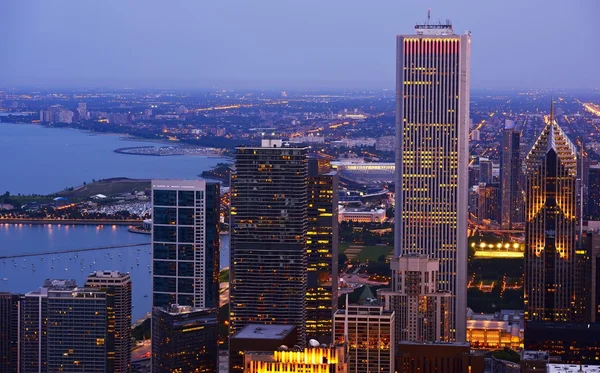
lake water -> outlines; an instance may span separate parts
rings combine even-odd
[[[0,224],[0,256],[2,256],[86,248],[133,244],[144,244],[137,247],[131,247],[59,254],[46,254],[0,261],[0,292],[5,291],[22,293],[37,290],[47,278],[66,279],[75,279],[78,285],[83,285],[88,274],[96,270],[117,270],[131,273],[133,292],[133,307],[132,315],[135,320],[145,315],[151,309],[151,276],[150,272],[151,254],[150,235],[130,233],[125,226],[60,225]],[[229,266],[229,236],[221,235],[221,268]]]
[[[74,187],[89,181],[115,177],[146,178],[166,178],[187,179],[196,178],[201,172],[227,160],[226,158],[194,156],[172,156],[162,157],[120,154],[113,151],[118,148],[157,145],[157,143],[125,139],[118,135],[97,134],[78,130],[58,128],[49,128],[31,124],[0,123],[0,195],[7,191],[13,194],[47,194],[60,191],[67,187]]]
[[[183,156],[156,157],[119,154],[114,152],[116,148],[152,145],[156,143],[124,139],[117,135],[101,135],[78,130],[49,128],[31,124],[0,123],[0,195],[7,191],[13,194],[47,194],[97,179],[116,177],[145,178],[167,178],[190,179],[227,159],[211,157]],[[22,225],[0,224],[0,256],[22,253],[31,253],[143,243],[143,246],[56,255],[41,255],[0,262],[0,291],[18,292],[22,293],[37,290],[47,278],[75,279],[78,285],[83,285],[88,274],[96,270],[117,270],[131,273],[133,286],[133,320],[141,317],[150,311],[151,293],[151,280],[149,270],[151,259],[150,236],[131,233],[123,226]],[[221,267],[229,266],[229,236],[221,236]]]

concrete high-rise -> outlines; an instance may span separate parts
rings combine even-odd
[[[308,229],[307,234],[308,258],[306,303],[307,311],[306,334],[308,339],[315,339],[323,343],[331,341],[333,317],[338,305],[338,173],[332,170],[329,159],[325,157],[311,154],[308,158]]]
[[[218,308],[219,268],[219,233],[220,189],[218,183],[211,183],[204,180],[152,180],[153,219],[152,240],[153,250],[153,307],[165,307],[175,304],[197,308]]]
[[[263,140],[261,147],[237,147],[236,152],[235,171],[232,175],[231,188],[230,311],[230,334],[234,334],[248,324],[290,324],[297,326],[299,346],[305,344],[306,328],[307,256],[308,201],[307,196],[307,148],[284,145],[281,140]]]
[[[515,229],[515,224],[523,223],[524,205],[520,182],[521,178],[520,143],[520,132],[515,129],[514,121],[506,120],[505,127],[503,131],[502,153],[501,164],[501,196],[502,200],[501,207],[501,225],[503,229]]]
[[[107,371],[117,373],[131,372],[131,345],[132,331],[131,326],[132,322],[131,318],[132,302],[132,283],[129,273],[121,273],[117,271],[96,271],[88,276],[86,282],[85,287],[98,289],[106,292],[107,312],[107,337],[105,342],[107,350]]]
[[[411,255],[405,255],[391,259],[392,280],[390,289],[383,289],[378,291],[378,297],[385,299],[386,309],[396,311],[395,322],[396,326],[394,346],[398,346],[399,342],[403,341],[426,342],[430,341],[437,342],[448,341],[450,337],[450,324],[449,313],[452,297],[450,292],[437,291],[437,277],[439,269],[439,261],[435,259],[429,259],[425,256]]]
[[[554,119],[553,104],[551,114],[546,119],[546,124],[525,160],[526,177],[525,232],[525,263],[524,294],[525,320],[564,322],[573,321],[573,305],[575,294],[576,236],[577,228],[577,198],[576,189],[577,167],[577,152],[575,147]]]
[[[0,372],[13,373],[21,373],[19,356],[20,350],[20,330],[21,294],[4,293],[0,293]]]
[[[453,296],[450,314],[450,340],[466,341],[466,288],[468,192],[468,151],[470,63],[470,35],[455,35],[451,24],[416,25],[416,35],[402,35],[397,37],[396,126],[396,179],[395,256],[416,254],[439,260],[438,284],[439,290],[449,291]]]

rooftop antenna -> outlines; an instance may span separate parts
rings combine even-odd
[[[430,7],[428,10],[427,21],[427,25],[431,24],[430,23],[431,9]]]
[[[551,107],[550,118],[550,122],[553,123],[554,121],[554,104],[553,93],[551,96]]]
[[[345,309],[344,328],[344,341],[347,345],[349,344],[348,339],[348,293],[346,294],[345,305]]]

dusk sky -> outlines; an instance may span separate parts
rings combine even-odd
[[[296,1],[274,0],[140,0],[66,1],[62,0],[0,1],[0,87],[42,86],[57,87],[218,88],[326,89],[347,88],[393,88],[395,71],[395,35],[413,33],[415,23],[425,21],[428,7],[432,9],[432,21],[451,19],[456,33],[472,32],[471,88],[548,88],[553,89],[600,88],[600,0],[437,0],[310,0]]]

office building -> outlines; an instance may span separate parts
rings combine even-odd
[[[414,341],[418,342],[435,341],[450,341],[450,321],[448,316],[452,298],[450,292],[441,292],[437,290],[437,277],[439,269],[439,260],[417,255],[407,255],[391,259],[392,280],[390,289],[379,290],[377,295],[385,300],[386,310],[396,310],[395,319],[395,347],[401,341]]]
[[[229,373],[245,373],[244,356],[246,351],[261,352],[270,352],[275,351],[282,346],[290,348],[296,344],[298,339],[297,334],[296,327],[292,325],[279,325],[273,324],[269,325],[257,324],[249,324],[234,335],[230,336],[229,353]]]
[[[560,358],[560,362],[578,364],[592,364],[597,363],[600,359],[600,323],[578,323],[556,322],[528,321],[525,326],[525,349],[536,351],[547,351],[550,355]]]
[[[419,25],[415,27],[416,35],[397,36],[397,69],[396,138],[398,142],[396,154],[396,193],[395,256],[414,254],[424,255],[439,260],[438,285],[440,290],[448,291],[454,296],[450,317],[451,322],[450,331],[452,340],[466,341],[466,284],[467,242],[469,94],[470,35],[455,35],[451,25],[447,23],[443,25]]]
[[[349,305],[344,309],[339,309],[334,316],[334,330],[333,339],[335,343],[340,345],[347,344],[348,352],[348,373],[386,372],[393,373],[395,360],[395,312],[384,310],[383,306],[375,305]]]
[[[152,373],[161,373],[183,372],[188,373],[215,372],[218,370],[218,334],[217,311],[213,309],[201,309],[185,306],[172,305],[165,307],[154,307],[152,313]]]
[[[579,287],[584,289],[587,292],[581,296],[585,301],[583,308],[588,311],[588,318],[583,322],[592,322],[590,323],[600,322],[600,232],[585,232],[583,238],[584,249],[587,259],[585,268],[581,271],[585,275],[584,280],[584,285]]]
[[[106,292],[107,312],[107,337],[105,343],[107,351],[107,372],[121,373],[130,372],[131,366],[132,331],[131,326],[132,322],[131,318],[132,302],[131,294],[132,290],[132,283],[129,273],[121,273],[117,271],[96,271],[88,276],[85,285],[86,288],[94,288]]]
[[[471,353],[469,343],[462,342],[446,343],[433,343],[401,342],[398,347],[398,356],[396,360],[397,372],[400,373],[483,373],[485,364],[484,358],[483,354],[475,354]]]
[[[551,113],[543,130],[525,159],[526,177],[526,208],[524,303],[526,320],[553,321],[572,321],[574,315],[572,306],[575,290],[575,242],[577,217],[576,191],[575,186],[577,174],[577,154],[574,146],[554,119],[554,110],[552,105]]]
[[[278,350],[269,353],[261,352],[247,352],[244,357],[245,372],[250,373],[262,373],[266,372],[273,373],[348,373],[347,360],[347,355],[345,350],[345,346],[334,346],[320,345],[315,340],[311,340],[316,345],[302,350],[291,350],[284,346]]]
[[[59,289],[55,288],[48,291],[47,296],[47,369],[49,373],[57,372],[88,373],[107,373],[107,340],[108,334],[107,293],[98,289],[89,288]]]
[[[479,183],[477,190],[477,222],[481,225],[491,223],[500,223],[501,217],[501,192],[500,185],[496,183],[492,183],[488,184],[484,183]]]
[[[589,167],[587,179],[587,213],[585,217],[586,220],[600,221],[600,163],[595,165],[590,165]]]
[[[306,304],[306,331],[307,339],[316,339],[323,343],[327,343],[331,341],[333,323],[333,317],[338,305],[338,172],[332,171],[329,159],[325,157],[311,154],[308,158],[308,171],[307,192],[308,206],[307,213],[308,217],[307,246],[308,258]]]
[[[153,253],[153,307],[166,307],[172,304],[176,304],[198,308],[218,308],[219,268],[219,231],[220,191],[218,183],[211,183],[204,180],[152,180],[153,221],[152,237]]]
[[[479,157],[479,182],[488,184],[493,183],[493,165],[492,161],[485,157]]]
[[[261,147],[236,147],[235,171],[231,178],[231,201],[230,290],[230,334],[234,334],[248,324],[288,324],[297,326],[299,346],[304,346],[306,334],[307,251],[308,204],[307,193],[307,148],[284,145],[281,140],[263,140]]]
[[[520,183],[521,177],[520,144],[520,132],[516,130],[514,122],[510,120],[506,120],[503,132],[501,166],[501,193],[502,199],[501,204],[501,225],[503,229],[514,229],[516,224],[520,224],[523,222],[524,210],[524,202]]]
[[[48,372],[47,368],[48,326],[48,294],[50,290],[74,290],[76,286],[75,280],[46,280],[43,286],[37,291],[26,293],[21,300],[21,357],[21,373],[32,373],[36,372],[43,373]]]
[[[13,373],[20,373],[20,361],[19,357],[20,351],[20,326],[21,294],[4,293],[0,292],[0,372]]]

